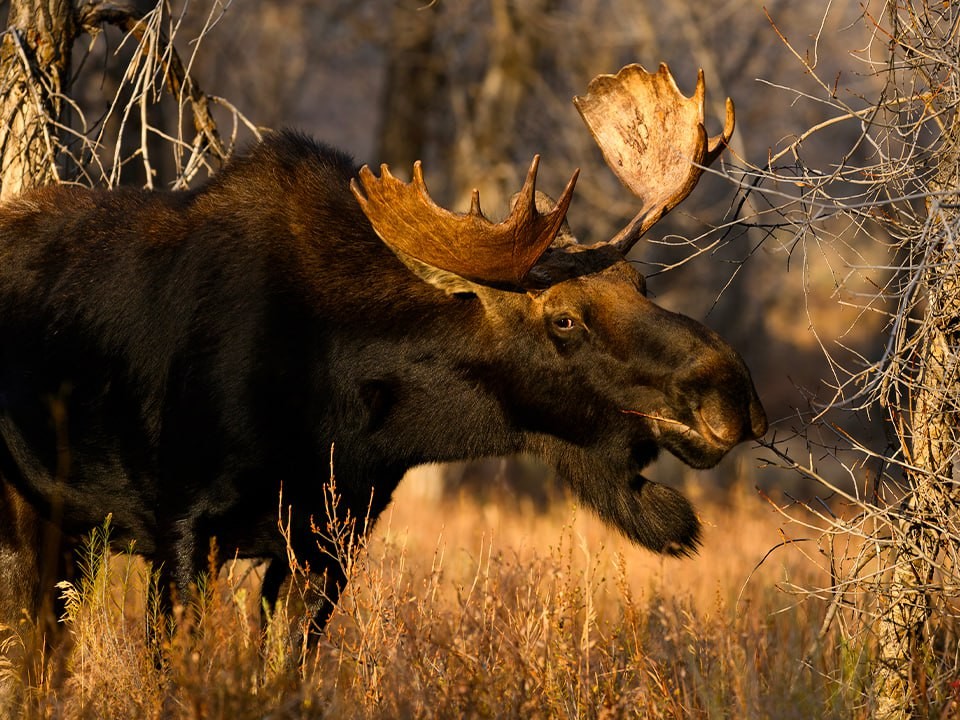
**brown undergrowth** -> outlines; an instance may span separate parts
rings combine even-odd
[[[82,580],[62,588],[66,600],[65,641],[51,653],[39,681],[27,689],[26,718],[401,718],[409,717],[764,718],[856,717],[862,691],[859,651],[834,640],[814,644],[824,608],[777,589],[808,581],[815,565],[793,546],[776,550],[755,570],[767,551],[782,541],[776,514],[754,495],[700,503],[706,530],[703,551],[693,559],[662,559],[633,547],[562,497],[544,514],[510,496],[484,505],[468,499],[424,502],[401,491],[364,548],[348,549],[345,559],[351,579],[322,640],[298,662],[290,661],[287,602],[261,629],[258,595],[261,567],[233,561],[200,583],[197,599],[177,610],[169,621],[148,606],[149,567],[131,555],[115,552],[105,562],[104,530],[95,533],[84,552]],[[159,638],[161,662],[148,641],[148,628]]]

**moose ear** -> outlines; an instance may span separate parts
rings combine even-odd
[[[396,255],[417,277],[450,295],[476,294],[477,285],[469,280],[450,271],[433,266],[394,249]]]

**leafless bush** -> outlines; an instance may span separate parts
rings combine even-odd
[[[957,701],[955,682],[960,673],[957,651],[958,528],[956,515],[960,393],[957,362],[960,301],[958,238],[960,231],[960,10],[955,3],[892,0],[865,4],[860,21],[873,33],[869,44],[850,50],[862,73],[876,79],[877,92],[865,96],[846,93],[836,77],[824,76],[817,64],[815,36],[811,48],[795,47],[784,33],[779,36],[805,76],[816,84],[812,92],[783,88],[795,103],[819,105],[823,119],[771,155],[765,165],[743,167],[743,224],[771,233],[808,272],[810,256],[826,255],[835,302],[852,310],[848,328],[818,338],[830,369],[830,396],[797,418],[804,443],[792,442],[781,429],[768,445],[777,463],[815,481],[824,492],[822,499],[783,508],[788,516],[798,507],[818,517],[818,556],[833,581],[829,587],[807,590],[831,603],[822,633],[837,622],[850,642],[872,654],[873,681],[863,688],[863,704],[880,718],[952,711]],[[859,129],[850,146],[827,164],[806,162],[805,144],[843,124]],[[867,353],[844,340],[859,326],[867,326],[883,340]],[[875,438],[851,429],[851,417],[884,421],[885,437]]]

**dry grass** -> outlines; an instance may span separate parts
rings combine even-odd
[[[233,563],[202,588],[202,601],[177,611],[173,633],[165,633],[162,668],[146,641],[146,626],[157,621],[145,607],[148,573],[141,561],[120,553],[104,564],[99,538],[91,544],[83,582],[67,588],[69,649],[61,648],[30,696],[26,718],[189,718],[438,717],[847,718],[861,715],[857,651],[829,639],[805,667],[802,661],[822,621],[820,604],[800,603],[774,586],[811,578],[815,567],[792,547],[777,551],[753,574],[764,553],[779,542],[778,516],[756,497],[737,497],[723,503],[700,503],[706,530],[704,550],[693,560],[661,559],[634,548],[561,497],[542,515],[512,497],[481,506],[472,501],[427,502],[400,493],[365,550],[349,559],[352,579],[324,638],[299,665],[287,660],[287,621],[282,608],[261,636],[257,595],[259,568]]]

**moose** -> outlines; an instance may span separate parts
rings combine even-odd
[[[577,174],[556,201],[536,191],[537,157],[503,221],[486,219],[475,191],[469,212],[458,214],[433,204],[416,163],[411,182],[356,166],[347,155],[291,131],[270,134],[197,189],[176,191],[45,186],[0,206],[0,623],[9,624],[49,602],[66,552],[110,514],[113,538],[159,567],[161,592],[185,592],[207,566],[212,538],[222,556],[265,559],[262,601],[273,604],[289,574],[287,541],[318,580],[319,590],[305,612],[314,634],[324,626],[346,577],[315,530],[333,476],[341,514],[376,520],[407,469],[424,463],[529,453],[551,465],[584,503],[634,542],[660,553],[682,556],[697,549],[701,527],[689,502],[677,491],[641,475],[663,448],[694,468],[713,467],[733,446],[766,433],[767,420],[745,362],[717,334],[693,319],[664,310],[646,297],[645,281],[625,257],[637,240],[689,193],[732,136],[735,115],[729,99],[723,133],[709,139],[705,130],[703,73],[691,98],[680,92],[665,64],[654,74],[632,64],[615,75],[600,75],[575,103],[613,171],[643,203],[637,215],[613,240],[581,245],[565,221]],[[286,540],[278,527],[278,503],[289,510]]]

